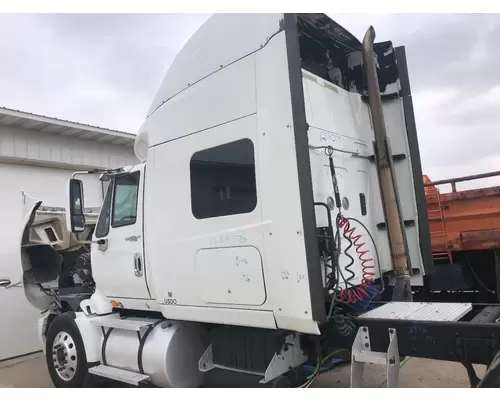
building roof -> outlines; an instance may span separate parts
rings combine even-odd
[[[64,135],[78,138],[128,146],[132,147],[134,143],[136,135],[120,131],[112,130],[90,125],[44,116],[11,109],[0,107],[0,126],[10,126],[43,132]]]

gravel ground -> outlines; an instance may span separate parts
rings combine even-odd
[[[411,388],[465,388],[470,386],[464,366],[458,363],[413,358],[405,361],[400,370],[400,387]],[[0,362],[0,387],[48,388],[53,387],[46,368],[43,353],[36,353],[31,355],[8,361]],[[319,376],[312,387],[321,388],[337,387],[344,388],[349,388],[350,364],[342,364],[332,370]],[[366,365],[364,375],[364,386],[372,388],[384,387],[386,385],[385,378],[385,366],[373,365]],[[210,376],[208,386],[220,386],[220,377],[215,373]],[[109,387],[119,386],[123,388],[123,385],[108,381],[98,385]],[[481,376],[484,372],[484,366],[476,366],[477,375]],[[247,387],[252,384],[249,379]],[[236,379],[228,379],[234,383]]]

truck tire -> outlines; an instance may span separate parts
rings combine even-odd
[[[87,360],[83,342],[77,326],[74,320],[74,314],[70,311],[57,316],[50,325],[48,330],[46,344],[46,361],[49,374],[54,385],[58,388],[79,388],[91,386],[91,376],[88,372]]]

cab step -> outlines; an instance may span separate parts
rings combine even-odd
[[[159,319],[151,319],[130,317],[128,318],[122,318],[117,314],[112,314],[108,315],[96,317],[90,319],[90,323],[96,325],[107,328],[113,328],[125,330],[136,331],[141,331],[141,329],[148,327],[161,320]]]
[[[112,367],[103,365],[99,365],[89,369],[89,373],[98,376],[132,385],[137,386],[141,383],[149,381],[150,376],[142,374]]]

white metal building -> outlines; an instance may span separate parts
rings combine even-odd
[[[19,282],[21,275],[19,242],[22,226],[23,191],[29,195],[43,201],[43,205],[64,207],[67,194],[67,181],[75,170],[95,168],[111,168],[138,163],[132,150],[135,136],[131,134],[4,108],[0,108],[0,277],[8,277],[13,284]],[[7,290],[0,288],[0,360],[40,350],[36,329],[38,313],[25,299],[22,287],[14,287]],[[102,200],[102,189],[97,177],[89,177],[85,183],[85,197],[86,207],[99,206]]]

